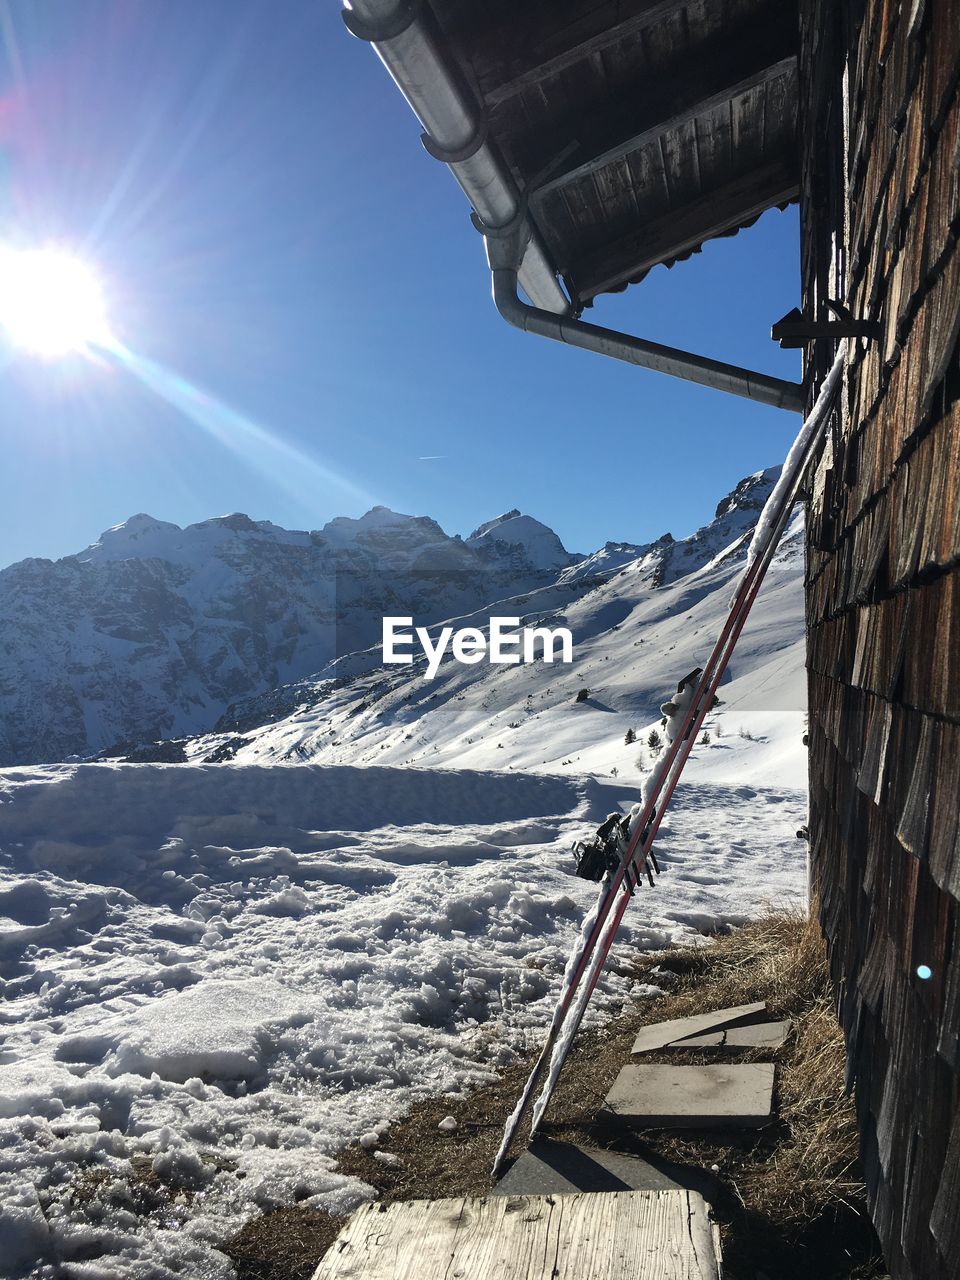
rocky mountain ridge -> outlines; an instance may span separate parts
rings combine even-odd
[[[384,613],[415,614],[425,623],[480,607],[500,597],[535,588],[575,561],[551,529],[515,512],[491,522],[469,540],[448,536],[433,519],[374,508],[358,519],[338,517],[315,532],[292,531],[236,513],[182,528],[141,513],[110,529],[82,552],[56,561],[29,558],[0,572],[0,765],[47,762],[96,752],[113,744],[205,731],[235,701],[316,673],[339,654],[371,645],[379,636]]]
[[[719,505],[716,519],[686,540],[667,535],[650,544],[610,543],[588,557],[567,552],[553,530],[515,509],[481,525],[467,539],[449,535],[429,516],[407,516],[377,506],[358,519],[337,517],[316,532],[292,531],[236,513],[182,528],[141,513],[107,531],[84,552],[55,561],[28,559],[0,572],[0,765],[29,764],[95,754],[111,747],[202,734],[230,720],[233,705],[286,704],[299,681],[350,674],[376,657],[347,658],[379,644],[383,615],[413,615],[418,625],[516,611],[532,594],[555,586],[566,603],[630,565],[654,588],[709,562],[751,528],[777,474],[774,468],[747,478]]]
[[[424,657],[406,666],[384,666],[379,646],[345,655],[327,668],[323,678],[288,685],[234,704],[210,735],[143,746],[125,759],[258,765],[277,763],[566,772],[633,775],[644,766],[650,731],[659,725],[660,706],[680,676],[705,663],[727,616],[732,587],[742,569],[751,532],[778,472],[752,475],[720,504],[720,515],[687,540],[665,536],[646,546],[611,543],[536,590],[497,602],[496,615],[519,618],[522,626],[568,628],[573,640],[573,662],[463,665],[448,654],[429,675]],[[764,767],[776,772],[784,767],[783,744],[799,740],[805,703],[803,561],[803,513],[798,508],[789,523],[723,681],[723,695],[705,738],[720,737],[722,724],[741,741],[763,744]],[[450,627],[486,627],[493,610],[447,621]],[[727,741],[710,749],[718,761],[730,750]]]

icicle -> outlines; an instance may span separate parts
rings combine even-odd
[[[763,509],[756,525],[747,555],[746,565],[736,584],[731,600],[731,608],[744,579],[769,539],[785,496],[799,479],[799,472],[808,459],[808,450],[812,437],[822,427],[838,381],[842,375],[846,354],[846,342],[841,342],[833,365],[825,378],[813,408],[804,421],[783,465],[780,476]]]
[[[551,1098],[572,1042],[576,1034],[599,973],[604,963],[606,952],[604,948],[596,947],[590,964],[581,981],[578,996],[568,1013],[563,1033],[554,1046],[548,1076],[534,1106],[531,1122],[531,1134],[536,1132]]]
[[[578,939],[566,965],[554,1014],[554,1025],[558,1022],[564,999],[572,984],[580,962],[585,952],[591,933],[597,920],[609,890],[608,883],[610,879],[609,873],[604,879],[595,905],[583,921]],[[512,1137],[513,1129],[528,1100],[532,1077],[514,1109],[506,1122],[503,1137],[495,1158],[493,1166],[494,1173],[498,1170],[506,1156]]]

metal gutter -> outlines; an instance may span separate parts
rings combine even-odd
[[[502,317],[519,329],[782,409],[803,412],[802,385],[600,327],[577,319],[527,209],[527,193],[521,192],[488,137],[470,91],[442,54],[422,14],[423,0],[350,0],[341,15],[350,33],[372,45],[425,130],[421,140],[428,153],[448,166],[474,208],[474,223],[484,236],[493,278],[494,301]],[[529,307],[518,295],[518,284],[532,301]]]
[[[511,175],[489,142],[471,101],[471,95],[446,64],[429,29],[419,15],[420,5],[414,0],[353,0],[342,12],[343,21],[352,35],[370,42],[425,130],[422,141],[429,155],[446,163],[484,224],[496,229],[512,222],[521,210],[521,198]],[[519,273],[519,282],[536,307],[555,314],[567,313],[571,307],[533,225]]]
[[[517,271],[511,267],[492,268],[494,302],[501,316],[516,328],[642,367],[654,370],[781,409],[802,413],[804,401],[802,385],[649,341],[569,317],[558,316],[525,304],[517,294]]]

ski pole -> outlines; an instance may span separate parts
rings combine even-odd
[[[553,1016],[547,1038],[513,1113],[508,1119],[493,1168],[494,1177],[500,1169],[548,1059],[552,1057],[573,998],[588,966],[593,976],[578,1016],[558,1062],[561,1067],[600,972],[590,961],[603,929],[613,901],[642,840],[645,857],[666,806],[659,805],[659,816],[646,833],[658,799],[675,760],[690,737],[680,763],[671,780],[667,797],[671,796],[696,734],[712,703],[713,695],[751,608],[795,500],[799,480],[823,426],[842,372],[845,352],[842,344],[813,408],[786,459],[780,480],[773,491],[778,500],[772,512],[764,508],[760,524],[765,525],[762,549],[751,543],[747,567],[742,575],[724,625],[678,733],[669,749],[641,814],[635,821],[634,833],[622,863],[602,891],[585,935],[581,934],[582,945],[570,976]],[[599,960],[602,965],[630,897],[625,895]],[[551,1092],[560,1068],[552,1072]],[[711,690],[709,697],[701,697],[701,691]],[[714,678],[715,669],[722,658],[722,665]],[[540,1117],[545,1108],[537,1106]]]
[[[634,859],[639,844],[655,810],[662,816],[663,806],[657,803],[669,769],[681,749],[698,704],[696,693],[686,711],[680,729],[658,766],[658,773],[641,814],[634,821],[630,842],[620,866],[607,881],[596,904],[583,944],[580,956],[575,961],[564,991],[555,1009],[545,1043],[527,1081],[516,1108],[507,1121],[503,1140],[495,1158],[492,1172],[494,1177],[498,1174],[510,1145],[529,1106],[534,1091],[547,1064],[551,1059],[567,1015],[617,893]],[[721,637],[701,677],[701,683],[712,671],[719,646],[729,633],[733,616],[732,610],[721,633]]]
[[[641,814],[634,821],[633,832],[621,865],[607,880],[596,905],[585,936],[580,956],[574,962],[562,996],[555,1009],[545,1043],[527,1081],[517,1105],[506,1124],[503,1140],[495,1158],[492,1173],[496,1176],[530,1103],[532,1096],[547,1063],[551,1058],[568,1012],[617,893],[633,861],[641,838],[654,812],[663,813],[663,806],[658,804],[659,795],[670,767],[680,751],[697,706],[696,694],[685,712],[681,727],[658,767],[658,774]],[[711,670],[717,651],[716,647],[701,677],[701,683]],[[732,613],[728,618],[721,634],[721,640],[725,639],[732,623]]]
[[[763,544],[742,575],[729,610],[728,618],[690,704],[691,726],[689,731],[681,730],[681,749],[674,757],[657,793],[664,797],[648,828],[641,819],[639,848],[634,849],[632,856],[648,857],[661,820],[671,798],[697,735],[713,703],[717,688],[758,594],[767,570],[775,554],[795,501],[800,478],[823,426],[842,372],[845,350],[841,347],[814,406],[784,466],[790,472],[779,492],[775,511],[762,513],[761,519],[766,518],[766,536]],[[536,1105],[530,1136],[535,1136],[582,1018],[629,902],[629,895],[624,895],[604,936],[590,963],[587,983],[574,1010],[572,1021],[563,1038],[555,1037],[549,1078]]]
[[[690,733],[683,738],[684,746],[678,755],[661,791],[661,805],[649,828],[643,831],[642,845],[634,852],[634,859],[648,857],[660,824],[660,819],[670,801],[696,736],[712,704],[715,693],[757,594],[786,522],[786,518],[778,521],[778,531],[768,553],[758,560],[758,572],[751,580],[748,594],[741,598],[739,592],[735,609],[737,620],[729,636],[709,687],[695,695],[692,702],[696,709]],[[587,976],[563,1039],[558,1038],[552,1055],[550,1076],[535,1106],[530,1137],[536,1135],[566,1059],[629,903],[629,895],[622,895],[611,921],[593,953]],[[789,505],[783,516],[789,517]]]

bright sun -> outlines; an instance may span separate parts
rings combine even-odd
[[[82,261],[59,249],[43,248],[20,250],[0,246],[0,322],[14,345],[42,357],[52,359],[107,342],[109,335],[101,286],[94,272]]]

